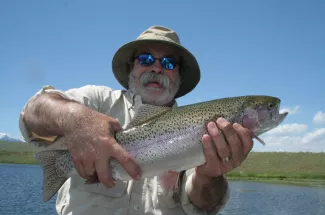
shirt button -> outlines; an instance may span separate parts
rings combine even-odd
[[[134,210],[139,210],[139,206],[137,205],[135,205],[134,208]]]

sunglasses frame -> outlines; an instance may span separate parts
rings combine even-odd
[[[153,65],[156,61],[157,60],[159,60],[160,64],[162,65],[164,69],[169,70],[174,70],[179,63],[176,58],[172,57],[165,57],[167,56],[160,58],[156,58],[150,53],[142,53],[138,55],[132,60],[138,60],[139,64],[146,67]],[[138,58],[142,55],[146,55],[151,56],[154,61],[149,65],[145,65],[140,63],[140,59]],[[166,66],[162,62],[164,59],[171,60],[174,62],[170,64],[174,65],[172,69],[166,68]]]

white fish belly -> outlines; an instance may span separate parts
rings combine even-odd
[[[180,171],[186,170],[203,164],[206,162],[202,146],[202,136],[205,132],[204,126],[198,126],[194,128],[184,128],[174,133],[168,133],[134,143],[132,143],[132,147],[125,147],[130,154],[135,157],[141,168],[143,177],[153,177],[159,175],[164,172],[169,170]],[[114,161],[111,164],[112,176],[121,180],[131,180],[131,178],[120,164]]]

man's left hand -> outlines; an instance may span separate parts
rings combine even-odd
[[[202,176],[205,178],[216,177],[226,173],[241,165],[241,164],[246,158],[253,146],[253,142],[251,132],[247,129],[237,123],[232,124],[227,121],[223,118],[219,118],[216,122],[210,122],[207,126],[208,134],[205,134],[202,138],[204,152],[206,160],[205,164],[196,168],[196,176]]]

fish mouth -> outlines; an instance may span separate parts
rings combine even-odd
[[[280,103],[278,103],[277,106],[271,114],[272,114],[272,121],[273,121],[275,126],[277,126],[282,123],[288,114],[288,112],[280,113]]]
[[[278,123],[279,124],[281,124],[287,116],[288,114],[288,112],[285,112],[280,114],[279,112]]]
[[[273,109],[273,110],[269,112],[270,116],[270,118],[265,120],[266,119],[258,119],[257,121],[259,128],[254,134],[258,136],[268,131],[273,129],[282,123],[287,116],[288,114],[288,112],[281,113],[279,112],[280,104],[277,104],[277,107]]]
[[[254,107],[250,107],[244,110],[243,117],[243,121],[244,127],[248,128],[255,136],[258,136],[276,127],[283,122],[286,117],[288,114],[288,112],[281,113],[279,112],[280,106],[280,102],[277,102],[273,108],[271,110],[266,104],[262,104]]]

